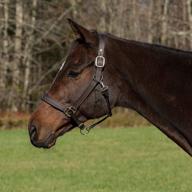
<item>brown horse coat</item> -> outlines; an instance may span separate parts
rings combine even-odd
[[[120,106],[134,109],[157,127],[180,146],[189,154],[192,155],[192,53],[186,51],[178,50],[157,45],[121,39],[109,34],[104,34],[105,38],[105,50],[106,66],[104,72],[104,83],[109,86],[111,107]],[[94,65],[90,66],[82,65],[87,61],[92,60],[97,56],[98,42],[98,34],[91,32],[83,27],[70,20],[70,23],[74,31],[80,36],[80,40],[76,40],[70,51],[66,66],[59,74],[49,92],[52,97],[64,104],[66,103],[73,102],[78,98],[76,93],[82,92],[88,81],[90,81]],[[35,137],[33,131],[33,139],[35,138],[36,146],[45,147],[45,143],[49,143],[48,140],[50,133],[56,137],[61,134],[56,134],[58,130],[63,129],[62,134],[71,129],[69,120],[64,119],[62,114],[47,104],[42,102],[32,116],[29,125],[29,131],[35,127]],[[83,105],[79,112],[84,122],[88,119],[98,117],[103,115],[103,105],[95,105],[94,93]],[[79,67],[80,74],[78,77],[70,80],[64,75],[74,68],[74,63],[77,63],[75,67],[77,70]],[[49,120],[46,116],[50,116]]]

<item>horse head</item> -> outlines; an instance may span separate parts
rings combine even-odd
[[[69,19],[69,23],[73,31],[77,37],[72,43],[65,60],[57,74],[48,92],[43,96],[42,101],[37,107],[30,119],[29,126],[29,133],[32,144],[38,147],[51,148],[55,143],[57,138],[67,132],[78,126],[82,129],[84,129],[84,125],[83,123],[90,119],[98,118],[106,115],[107,117],[111,115],[111,108],[115,106],[116,98],[113,93],[115,90],[115,78],[111,78],[113,71],[109,64],[107,53],[108,49],[107,44],[107,38],[104,34],[100,34],[95,31],[91,31],[83,27]]]

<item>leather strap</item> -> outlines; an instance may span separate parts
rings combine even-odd
[[[58,102],[51,98],[47,93],[43,95],[42,100],[56,109],[63,113],[69,118],[71,118],[72,122],[77,126],[80,128],[82,134],[87,134],[90,130],[91,129],[112,115],[110,103],[109,98],[109,94],[108,87],[104,85],[103,81],[103,77],[102,73],[104,69],[105,65],[105,61],[104,52],[105,45],[104,36],[101,34],[99,34],[99,44],[98,55],[95,60],[95,72],[92,80],[87,88],[84,92],[73,105],[62,105]],[[100,91],[106,102],[107,106],[107,114],[100,120],[88,127],[87,127],[77,118],[76,113],[84,102],[90,95],[99,85],[100,87]]]

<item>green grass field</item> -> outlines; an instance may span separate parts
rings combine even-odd
[[[49,150],[38,149],[33,147],[29,142],[28,135],[26,130],[22,130],[0,131],[0,192],[93,192],[190,192],[192,189],[192,159],[178,147],[155,128],[146,128],[95,129],[87,136],[81,136],[78,131],[73,131],[65,135],[59,139],[55,147]]]

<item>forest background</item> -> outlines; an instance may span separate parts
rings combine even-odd
[[[66,19],[71,18],[77,22],[90,29],[95,29],[101,32],[108,32],[120,37],[145,42],[159,44],[175,48],[186,50],[192,50],[192,0],[96,0],[92,1],[84,0],[0,0],[0,115],[0,127],[12,127],[19,126],[23,121],[26,122],[28,118],[28,114],[33,110],[42,94],[49,86],[58,69],[65,57],[68,48],[74,37]],[[106,126],[119,126],[120,122],[124,126],[131,126],[148,124],[145,120],[133,112],[129,110],[119,108],[114,111],[114,117],[106,122]]]

